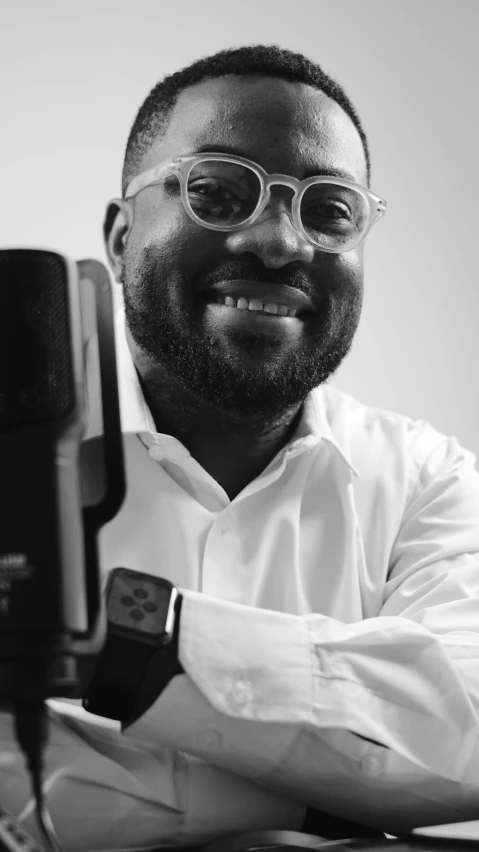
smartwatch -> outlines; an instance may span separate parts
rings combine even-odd
[[[86,695],[83,700],[83,708],[96,715],[103,716],[129,724],[145,711],[162,691],[173,676],[184,672],[178,658],[179,620],[182,598],[175,585],[165,579],[124,568],[116,568],[110,572],[106,588],[107,636]]]

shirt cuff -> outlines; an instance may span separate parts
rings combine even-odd
[[[297,726],[312,721],[313,653],[307,627],[303,620],[293,615],[220,601],[197,592],[187,591],[184,595],[180,630],[179,657],[185,670],[193,682],[215,708],[228,716],[268,722],[286,722]]]
[[[312,653],[308,631],[302,619],[295,616],[220,601],[195,592],[181,590],[183,595],[180,629],[179,658],[187,676],[175,677],[148,711],[126,731],[126,735],[145,741],[153,740],[254,780],[258,781],[284,763],[305,723],[312,720]]]

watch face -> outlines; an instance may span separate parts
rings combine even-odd
[[[116,569],[112,574],[107,595],[107,605],[108,619],[111,624],[133,631],[160,637],[165,634],[165,625],[169,608],[172,591],[172,585],[158,578],[125,569]]]

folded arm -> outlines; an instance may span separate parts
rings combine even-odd
[[[421,824],[479,818],[479,477],[473,466],[473,457],[448,441],[440,443],[419,468],[391,555],[382,606],[376,617],[348,624],[322,614],[294,615],[237,605],[185,590],[180,635],[180,659],[186,674],[174,678],[150,709],[123,734],[87,714],[74,718],[55,713],[46,777],[47,798],[64,849],[133,848],[139,843],[153,846],[166,838],[177,845],[231,831],[270,827],[299,829],[306,804],[395,834]],[[31,797],[22,758],[14,749],[9,716],[0,716],[0,803],[31,821]]]
[[[378,615],[349,625],[319,613],[301,616],[256,609],[185,592],[180,639],[180,658],[188,677],[176,678],[134,728],[171,745],[305,803],[395,833],[423,823],[479,818],[479,476],[474,467],[475,458],[452,439],[438,441],[417,470],[390,559],[382,606]]]

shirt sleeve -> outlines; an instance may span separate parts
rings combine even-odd
[[[455,439],[446,439],[432,449],[420,466],[391,556],[382,609],[378,616],[349,625],[324,615],[297,616],[228,603],[193,592],[185,592],[180,639],[180,659],[188,677],[176,678],[136,725],[173,746],[319,808],[396,833],[431,822],[452,822],[477,817],[479,806],[479,479],[472,454],[460,448]]]
[[[47,806],[63,852],[90,852],[94,850],[132,852],[162,848],[195,848],[219,839],[226,834],[271,829],[297,830],[302,824],[305,808],[297,799],[292,800],[257,785],[245,778],[161,745],[156,738],[146,742],[141,734],[127,737],[121,733],[119,723],[90,714],[73,702],[50,700],[49,744],[44,754],[43,788]],[[0,802],[41,846],[43,841],[35,816],[33,795],[24,757],[16,744],[11,713],[0,712]]]

